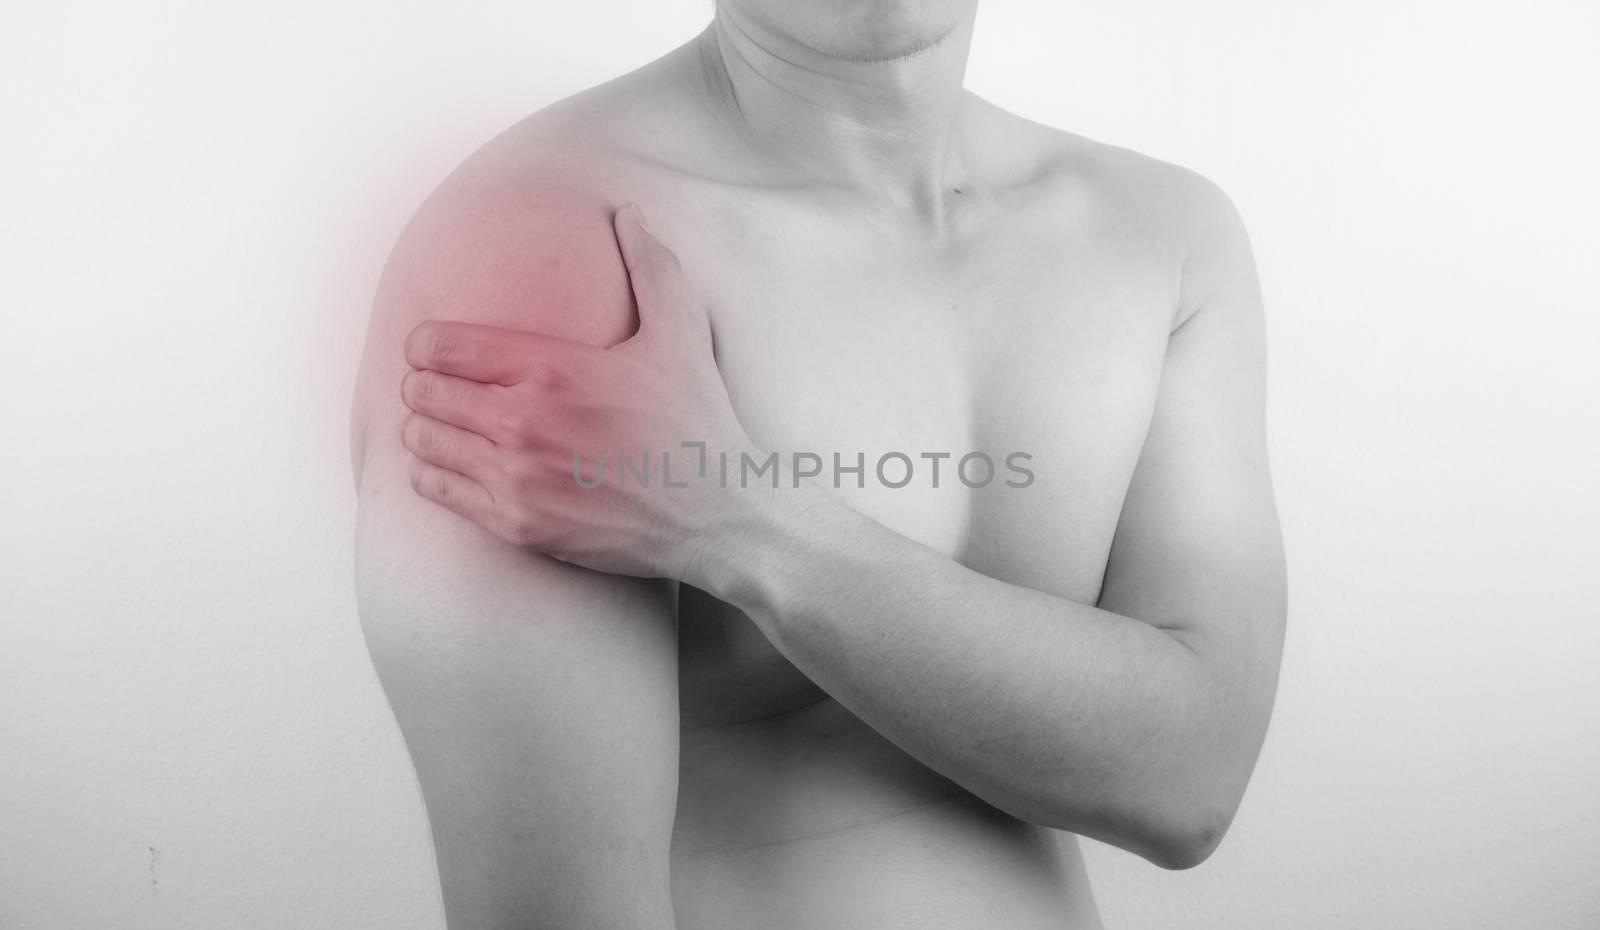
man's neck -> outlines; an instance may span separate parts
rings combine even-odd
[[[912,55],[885,61],[854,61],[831,58],[788,37],[774,34],[720,6],[716,19],[701,38],[704,59],[712,80],[722,85],[737,131],[765,155],[791,165],[804,180],[849,188],[915,214],[921,220],[941,227],[947,197],[968,183],[960,126],[964,71],[973,29],[970,15],[934,43]]]

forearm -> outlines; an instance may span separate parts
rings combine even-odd
[[[1253,760],[1254,738],[1231,694],[1200,653],[1175,634],[1136,620],[985,576],[877,524],[822,492],[788,489],[767,492],[759,505],[745,500],[729,528],[708,545],[701,562],[702,585],[744,610],[788,659],[869,724],[915,756],[1001,808],[1028,820],[1092,835],[1160,860],[1183,860],[1187,848],[1220,831]]]

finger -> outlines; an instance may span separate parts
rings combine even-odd
[[[492,439],[497,437],[504,419],[501,412],[511,402],[506,388],[426,370],[411,370],[401,380],[401,396],[406,406],[416,413]]]
[[[489,384],[511,385],[525,380],[530,373],[545,369],[554,363],[593,349],[585,344],[538,333],[462,322],[432,320],[418,324],[405,339],[405,358],[413,368],[434,371]]]
[[[412,458],[410,464],[411,484],[418,495],[436,503],[492,531],[495,510],[493,498],[484,486],[461,474]]]
[[[496,447],[494,443],[480,435],[425,416],[414,413],[408,416],[402,427],[402,445],[424,462],[464,475],[481,484],[487,484]]]
[[[662,315],[681,311],[687,302],[680,261],[675,253],[651,233],[644,224],[642,212],[636,204],[629,203],[617,211],[614,220],[615,232],[628,273],[638,309],[641,334],[649,331]]]

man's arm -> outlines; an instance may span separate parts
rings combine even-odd
[[[1285,609],[1282,549],[1268,475],[1264,436],[1264,357],[1261,308],[1248,246],[1236,214],[1221,193],[1202,181],[1186,221],[1194,224],[1175,330],[1170,339],[1156,412],[1124,506],[1098,608],[988,578],[873,522],[823,493],[772,490],[757,509],[741,509],[703,559],[705,577],[686,579],[743,608],[790,660],[865,721],[921,760],[1018,817],[1103,839],[1170,867],[1187,867],[1209,856],[1233,816],[1263,739],[1275,688]]]
[[[405,336],[423,319],[461,320],[546,332],[601,346],[622,340],[635,326],[631,298],[605,205],[561,188],[470,181],[448,184],[414,220],[387,269],[373,316],[356,402],[353,439],[360,498],[356,554],[360,612],[371,655],[406,739],[427,805],[451,928],[671,928],[668,858],[677,776],[676,639],[669,583],[594,573],[507,544],[414,491],[401,438]]]

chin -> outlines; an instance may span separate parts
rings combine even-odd
[[[743,0],[744,4],[765,6],[763,18],[829,58],[861,62],[886,62],[909,57],[936,45],[961,26],[972,12],[977,0],[753,0]]]

